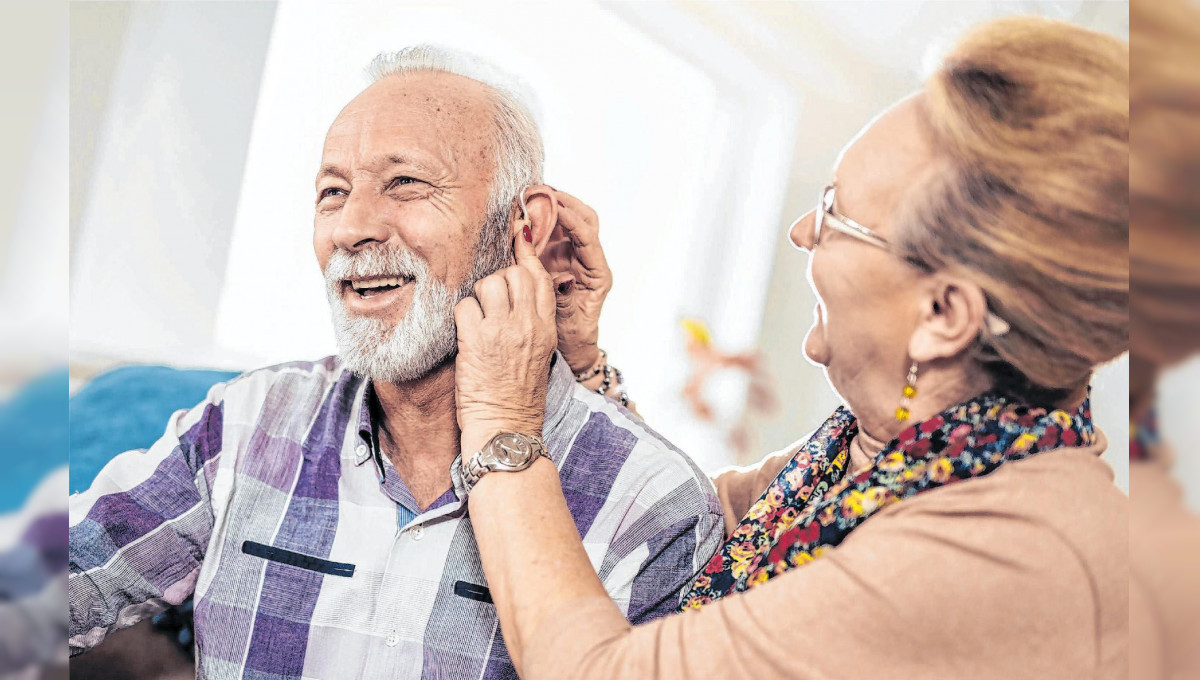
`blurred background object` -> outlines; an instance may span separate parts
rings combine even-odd
[[[686,352],[691,361],[690,373],[683,389],[683,395],[690,405],[693,415],[702,422],[711,422],[715,419],[712,408],[705,397],[708,378],[717,372],[728,371],[748,378],[748,382],[743,417],[726,438],[728,452],[735,460],[747,460],[754,454],[748,448],[753,438],[744,426],[748,417],[768,418],[774,415],[779,406],[772,377],[764,365],[761,354],[754,352],[728,353],[713,345],[711,334],[705,321],[689,317],[681,322],[686,336]]]
[[[1131,677],[1137,680],[1200,677],[1200,648],[1195,643],[1200,623],[1200,581],[1195,574],[1200,555],[1200,444],[1200,421],[1195,417],[1200,403],[1200,69],[1200,7],[1188,0],[1141,0],[1131,8],[1130,296],[1130,407],[1131,411],[1130,534]]]
[[[67,149],[67,10],[65,4],[26,0],[4,2],[4,35],[0,42],[0,60],[11,66],[0,102],[0,209],[0,464],[4,473],[0,474],[0,678],[66,678],[67,467],[66,374],[68,278]]]
[[[312,187],[325,130],[340,108],[366,85],[361,70],[376,52],[427,41],[478,53],[526,79],[546,141],[547,180],[597,208],[615,281],[602,320],[601,344],[621,369],[642,416],[709,470],[740,461],[727,438],[742,436],[748,457],[784,447],[823,419],[838,401],[819,371],[804,360],[800,348],[815,303],[803,278],[803,256],[784,244],[784,227],[814,204],[841,146],[878,110],[919,86],[929,56],[969,25],[1005,14],[1038,13],[1126,37],[1129,11],[1124,2],[545,2],[322,2],[300,0],[285,2],[72,3],[71,368],[77,383],[111,365],[133,362],[237,370],[334,353],[335,348],[322,283],[311,249]],[[750,409],[752,374],[731,369],[714,370],[700,389],[712,419],[700,419],[684,394],[690,360],[680,318],[704,318],[715,346],[731,354],[753,353],[778,387],[779,411]],[[1093,405],[1099,424],[1110,432],[1123,432],[1128,419],[1126,365],[1120,361],[1097,376]],[[1124,435],[1118,435],[1108,454],[1122,488],[1128,482]]]

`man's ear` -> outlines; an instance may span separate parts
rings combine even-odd
[[[527,213],[527,222],[523,220],[518,206],[516,220],[514,220],[512,237],[516,238],[519,232],[527,223],[531,230],[532,241],[536,252],[541,256],[557,227],[558,217],[558,204],[552,188],[546,185],[539,184],[527,187],[524,194]]]
[[[970,347],[977,338],[982,328],[987,310],[986,297],[980,287],[965,279],[941,274],[937,274],[922,283],[921,300],[922,310],[920,319],[909,342],[909,357],[920,363],[955,357]]]

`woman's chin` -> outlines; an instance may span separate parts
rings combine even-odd
[[[805,337],[803,346],[805,357],[809,362],[819,367],[827,367],[829,362],[828,347],[824,340],[820,335],[819,329],[815,326],[808,331]]]

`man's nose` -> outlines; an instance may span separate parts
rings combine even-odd
[[[796,220],[789,229],[788,236],[793,245],[798,249],[806,251],[812,251],[814,244],[815,210],[811,210]]]
[[[335,245],[340,249],[352,251],[360,250],[374,243],[381,243],[387,241],[391,232],[383,218],[383,213],[370,196],[360,191],[350,193],[342,207],[339,219],[332,235]]]

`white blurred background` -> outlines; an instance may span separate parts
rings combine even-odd
[[[597,209],[615,282],[602,323],[601,344],[622,370],[645,419],[710,470],[784,447],[820,423],[837,403],[821,372],[804,361],[800,347],[815,304],[804,278],[805,259],[784,240],[784,227],[812,206],[841,146],[879,110],[918,87],[929,63],[964,27],[1000,15],[1032,12],[1128,37],[1125,2],[394,2],[78,2],[71,5],[70,113],[71,357],[73,376],[84,376],[115,363],[156,362],[180,366],[246,369],[287,360],[319,358],[335,351],[321,280],[311,249],[312,187],[325,130],[342,106],[365,86],[362,69],[377,52],[429,41],[470,50],[521,76],[535,93],[546,146],[548,183],[577,195]],[[747,378],[735,372],[717,375],[705,386],[717,420],[699,421],[680,394],[689,370],[680,319],[705,319],[717,346],[726,351],[761,350],[782,407],[765,415],[746,408]],[[1123,361],[1102,371],[1095,381],[1094,411],[1112,446],[1107,457],[1127,489],[1127,370]],[[728,440],[735,429],[751,434],[742,454]]]
[[[67,10],[65,4],[25,2],[3,6],[9,27],[0,43],[0,62],[10,66],[0,103],[0,214],[0,398],[9,395],[24,381],[64,361],[67,349],[68,307],[68,243],[66,195],[68,144],[67,88],[68,56]]]

